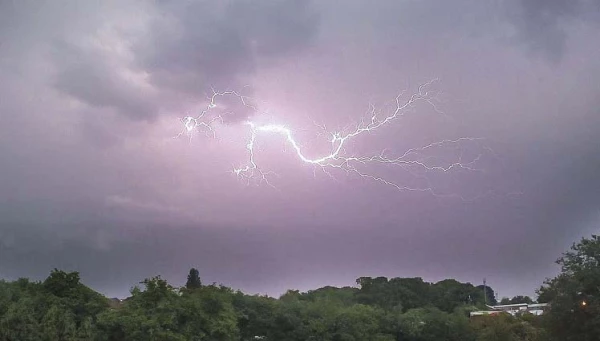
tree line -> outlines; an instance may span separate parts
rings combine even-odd
[[[194,340],[199,341],[247,341],[252,340],[275,341],[473,341],[600,340],[600,238],[593,236],[577,243],[556,262],[562,267],[559,276],[546,280],[538,292],[537,301],[550,303],[550,310],[540,317],[528,314],[469,317],[470,311],[486,309],[485,304],[497,304],[494,289],[448,279],[433,284],[416,278],[359,277],[355,287],[326,287],[306,292],[290,290],[277,299],[265,296],[246,294],[218,284],[204,285],[197,269],[190,269],[185,287],[175,288],[159,276],[146,279],[131,290],[131,296],[122,301],[107,298],[81,283],[78,273],[54,269],[44,281],[32,281],[22,278],[15,281],[0,281],[0,341],[35,341],[74,340],[113,341],[121,340],[142,341]],[[532,303],[532,299],[525,295],[502,299],[501,303]]]

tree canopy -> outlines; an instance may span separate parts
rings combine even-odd
[[[557,340],[579,340],[583,341],[600,340],[600,237],[593,234],[591,238],[584,238],[579,242],[573,245],[569,251],[564,253],[556,262],[561,268],[561,272],[557,277],[546,280],[543,286],[538,291],[539,301],[551,303],[551,309],[546,316],[548,328]]]
[[[357,287],[325,287],[305,292],[290,289],[278,299],[256,295],[248,295],[221,285],[202,285],[198,269],[190,269],[184,286],[178,289],[159,276],[147,278],[131,289],[131,296],[123,300],[110,300],[81,283],[79,273],[54,269],[44,281],[38,282],[22,279],[10,282],[0,280],[0,341],[21,340],[167,341],[171,340],[222,341],[272,340],[307,341],[417,341],[450,340],[473,341],[600,340],[600,267],[600,239],[594,236],[576,244],[557,261],[562,271],[556,278],[548,279],[538,291],[538,301],[551,303],[551,310],[541,317],[525,314],[514,316],[506,314],[469,318],[469,312],[486,308],[486,304],[496,303],[492,287],[475,286],[452,279],[431,283],[419,278],[360,277],[356,281]],[[529,296],[517,296],[500,302],[509,304],[534,302]]]

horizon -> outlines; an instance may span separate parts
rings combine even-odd
[[[394,278],[420,278],[425,282],[429,284],[434,284],[441,281],[448,280],[455,280],[461,283],[476,286],[483,285],[483,281],[479,284],[469,281],[451,277],[447,278],[442,278],[434,280],[420,277],[404,277],[377,275],[359,276],[350,284],[323,284],[311,287],[302,288],[292,287],[285,289],[281,289],[278,293],[258,292],[249,292],[241,288],[236,288],[218,281],[205,281],[200,272],[200,277],[203,285],[222,285],[235,291],[239,291],[247,295],[254,295],[267,296],[273,298],[278,299],[289,290],[297,290],[301,293],[305,293],[316,290],[328,287],[339,288],[359,288],[359,284],[356,284],[356,280],[361,277],[369,277],[373,278],[380,277],[386,277],[388,280]],[[81,279],[81,283],[108,298],[124,299],[130,296],[130,290],[137,285],[139,288],[143,280],[151,278],[155,276],[159,276],[175,288],[181,288],[185,287],[186,275],[182,276],[183,280],[177,280],[166,278],[159,274],[150,275],[141,279],[130,286],[127,292],[129,294],[114,295],[98,290],[92,286],[86,284],[85,278],[85,274],[75,270],[61,269],[57,269],[68,272],[75,271],[79,273]],[[493,289],[498,302],[503,298],[511,298],[519,295],[531,297],[536,302],[537,296],[534,289],[533,295],[526,293],[521,293],[516,295],[508,296],[499,295],[498,291],[490,284],[486,283],[487,287]],[[43,282],[46,277],[37,278],[23,277],[30,280]],[[0,275],[0,280],[11,281],[17,280],[19,278],[5,278]]]

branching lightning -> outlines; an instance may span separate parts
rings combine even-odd
[[[394,102],[395,108],[385,115],[377,111],[373,105],[370,106],[369,117],[361,119],[359,123],[351,128],[340,131],[327,131],[326,127],[320,126],[329,136],[330,150],[327,154],[311,157],[306,154],[291,128],[283,124],[260,124],[250,120],[244,122],[249,134],[246,146],[247,154],[247,161],[232,171],[237,177],[247,182],[264,183],[273,186],[269,179],[274,172],[262,170],[257,160],[256,143],[260,136],[268,134],[280,136],[293,152],[295,157],[301,162],[313,166],[315,170],[320,170],[330,177],[334,177],[331,171],[338,170],[387,185],[399,190],[427,192],[438,195],[424,174],[435,172],[448,172],[453,170],[474,171],[483,171],[475,166],[482,157],[481,153],[465,161],[461,153],[457,161],[441,163],[439,158],[427,154],[434,149],[451,147],[459,150],[464,143],[481,144],[483,139],[474,137],[463,137],[455,139],[447,139],[431,143],[424,146],[408,149],[398,156],[390,156],[388,151],[384,150],[375,155],[355,155],[348,152],[350,142],[356,140],[362,136],[391,125],[412,111],[417,103],[421,102],[428,105],[439,114],[444,114],[438,107],[437,93],[430,90],[431,85],[439,80],[435,79],[419,86],[417,91],[410,96],[406,96],[404,91],[396,97]],[[217,106],[217,98],[224,96],[233,96],[241,101],[244,106],[251,108],[255,113],[259,111],[249,102],[249,98],[233,91],[217,92],[213,90],[213,94],[209,97],[207,107],[196,116],[187,116],[181,119],[184,126],[182,130],[176,137],[186,134],[191,138],[194,133],[203,132],[209,136],[216,137],[214,122],[223,121],[222,115],[209,115]],[[414,176],[425,181],[427,186],[410,186],[373,174],[364,169],[369,164],[376,164],[400,167]],[[480,149],[491,151],[484,146],[479,145]]]

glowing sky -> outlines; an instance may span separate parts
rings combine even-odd
[[[197,267],[205,282],[219,282],[243,290],[277,295],[287,288],[307,289],[325,285],[351,285],[358,276],[419,277],[432,281],[450,277],[478,284],[484,278],[502,296],[532,293],[542,280],[556,272],[553,262],[576,238],[596,231],[600,220],[600,81],[600,45],[591,43],[600,35],[600,5],[593,0],[398,1],[265,1],[20,1],[0,0],[0,223],[0,277],[43,277],[54,267],[80,271],[85,282],[110,296],[124,296],[131,285],[157,273],[181,285],[190,266]],[[345,155],[401,156],[404,152],[442,140],[469,137],[483,138],[485,144],[456,145],[435,149],[436,165],[476,159],[483,172],[448,172],[426,173],[400,167],[367,166],[369,173],[411,187],[434,186],[437,191],[471,197],[494,192],[469,203],[454,197],[437,197],[428,192],[405,191],[338,170],[333,177],[300,161],[281,133],[257,137],[256,161],[275,174],[271,186],[249,186],[230,171],[248,164],[249,121],[290,128],[310,159],[331,152],[331,132],[356,127],[362,118],[370,119],[371,106],[387,114],[401,90],[409,96],[423,83],[436,78],[442,114],[427,105],[418,105],[393,125],[348,144]],[[215,134],[174,137],[183,129],[180,118],[200,113],[210,102],[211,87],[220,91],[235,90],[251,96],[257,111],[228,98],[217,104],[224,121],[214,122]]]

